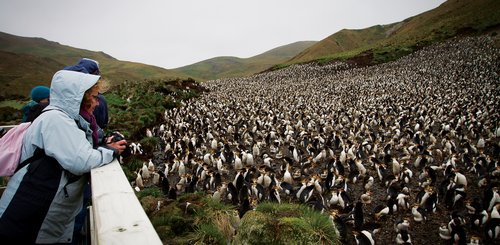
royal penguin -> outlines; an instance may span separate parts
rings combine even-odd
[[[494,206],[490,214],[490,218],[485,225],[484,229],[485,231],[485,235],[487,239],[492,241],[500,238],[500,211],[499,213],[500,207],[500,203]]]
[[[353,234],[357,245],[375,245],[375,240],[371,233],[369,231],[363,230],[361,232],[355,231],[353,231]]]
[[[413,218],[414,221],[421,223],[426,221],[427,217],[426,211],[417,203],[415,203],[412,207],[411,211]]]
[[[444,240],[450,240],[451,238],[451,234],[447,224],[446,223],[442,223],[440,226],[438,231],[439,233],[440,238]]]
[[[397,205],[395,199],[391,198],[387,201],[386,205],[379,205],[375,207],[374,212],[374,216],[375,220],[380,220],[381,218],[394,213],[396,210],[397,212]]]
[[[408,230],[410,226],[410,222],[409,219],[405,218],[401,219],[397,219],[394,225],[394,229],[396,233],[397,233],[403,230]]]
[[[355,206],[352,214],[354,222],[354,229],[359,231],[363,228],[364,220],[363,203],[358,201]]]
[[[398,233],[397,234],[395,240],[397,245],[398,244],[410,245],[412,244],[411,239],[411,237],[407,230],[402,230]]]

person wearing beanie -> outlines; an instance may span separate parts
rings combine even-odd
[[[49,94],[50,96],[50,90],[48,87],[44,86],[35,86],[31,91],[31,96],[32,100],[38,103],[43,102],[48,102]]]
[[[63,70],[77,71],[83,73],[96,75],[100,75],[99,62],[95,60],[87,58],[81,58],[76,65],[68,66],[64,67]],[[98,125],[102,129],[106,128],[109,120],[108,115],[107,101],[103,95],[100,92],[98,95],[99,104],[96,108],[93,113]]]
[[[35,86],[31,91],[30,95],[32,100],[29,103],[22,107],[23,116],[22,121],[22,122],[26,122],[34,120],[38,114],[49,102],[50,89],[48,87],[44,86]]]

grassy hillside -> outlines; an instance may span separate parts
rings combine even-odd
[[[96,52],[67,46],[40,38],[29,38],[16,36],[0,32],[0,58],[2,61],[0,64],[0,98],[7,99],[28,96],[31,88],[36,85],[49,85],[53,74],[57,71],[68,65],[74,64],[82,57],[88,57],[99,61],[103,77],[110,81],[112,85],[119,84],[126,80],[163,79],[167,78],[186,77],[176,72],[158,67],[131,62],[120,61],[102,52]]]
[[[344,29],[322,40],[294,57],[291,61],[294,62],[308,61],[330,56],[330,55],[349,51],[361,47],[368,46],[374,43],[376,43],[388,37],[393,29],[399,25],[397,24],[393,24],[389,25],[379,25],[364,29],[358,30],[354,30]]]
[[[496,0],[449,0],[436,8],[394,24],[383,26],[376,26],[359,30],[342,30],[324,39],[287,62],[287,64],[306,62],[316,60],[346,59],[358,56],[368,57],[365,61],[371,64],[381,63],[401,57],[423,46],[462,34],[477,34],[500,26],[500,1]]]
[[[224,77],[238,77],[245,76],[257,73],[272,67],[273,65],[283,63],[290,59],[305,49],[316,43],[315,41],[301,41],[276,48],[256,56],[248,58],[226,57],[218,57],[206,60],[190,65],[175,69],[173,70],[181,73],[186,74],[195,79],[201,81],[209,80]]]

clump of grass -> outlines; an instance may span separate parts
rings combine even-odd
[[[296,204],[286,203],[279,204],[273,203],[262,203],[257,206],[256,211],[248,211],[242,219],[235,240],[237,243],[248,244],[259,244],[263,243],[276,244],[340,244],[333,225],[327,216],[315,211],[308,206]],[[259,237],[258,243],[254,238]]]

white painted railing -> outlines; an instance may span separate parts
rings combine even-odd
[[[113,244],[125,245],[130,244],[163,244],[143,209],[127,179],[118,161],[114,160],[113,162],[105,166],[91,170],[92,202],[92,206],[90,211],[91,235],[92,244],[102,244],[106,245]]]
[[[18,125],[5,125],[1,126],[1,127],[8,131],[9,130],[14,127]]]

